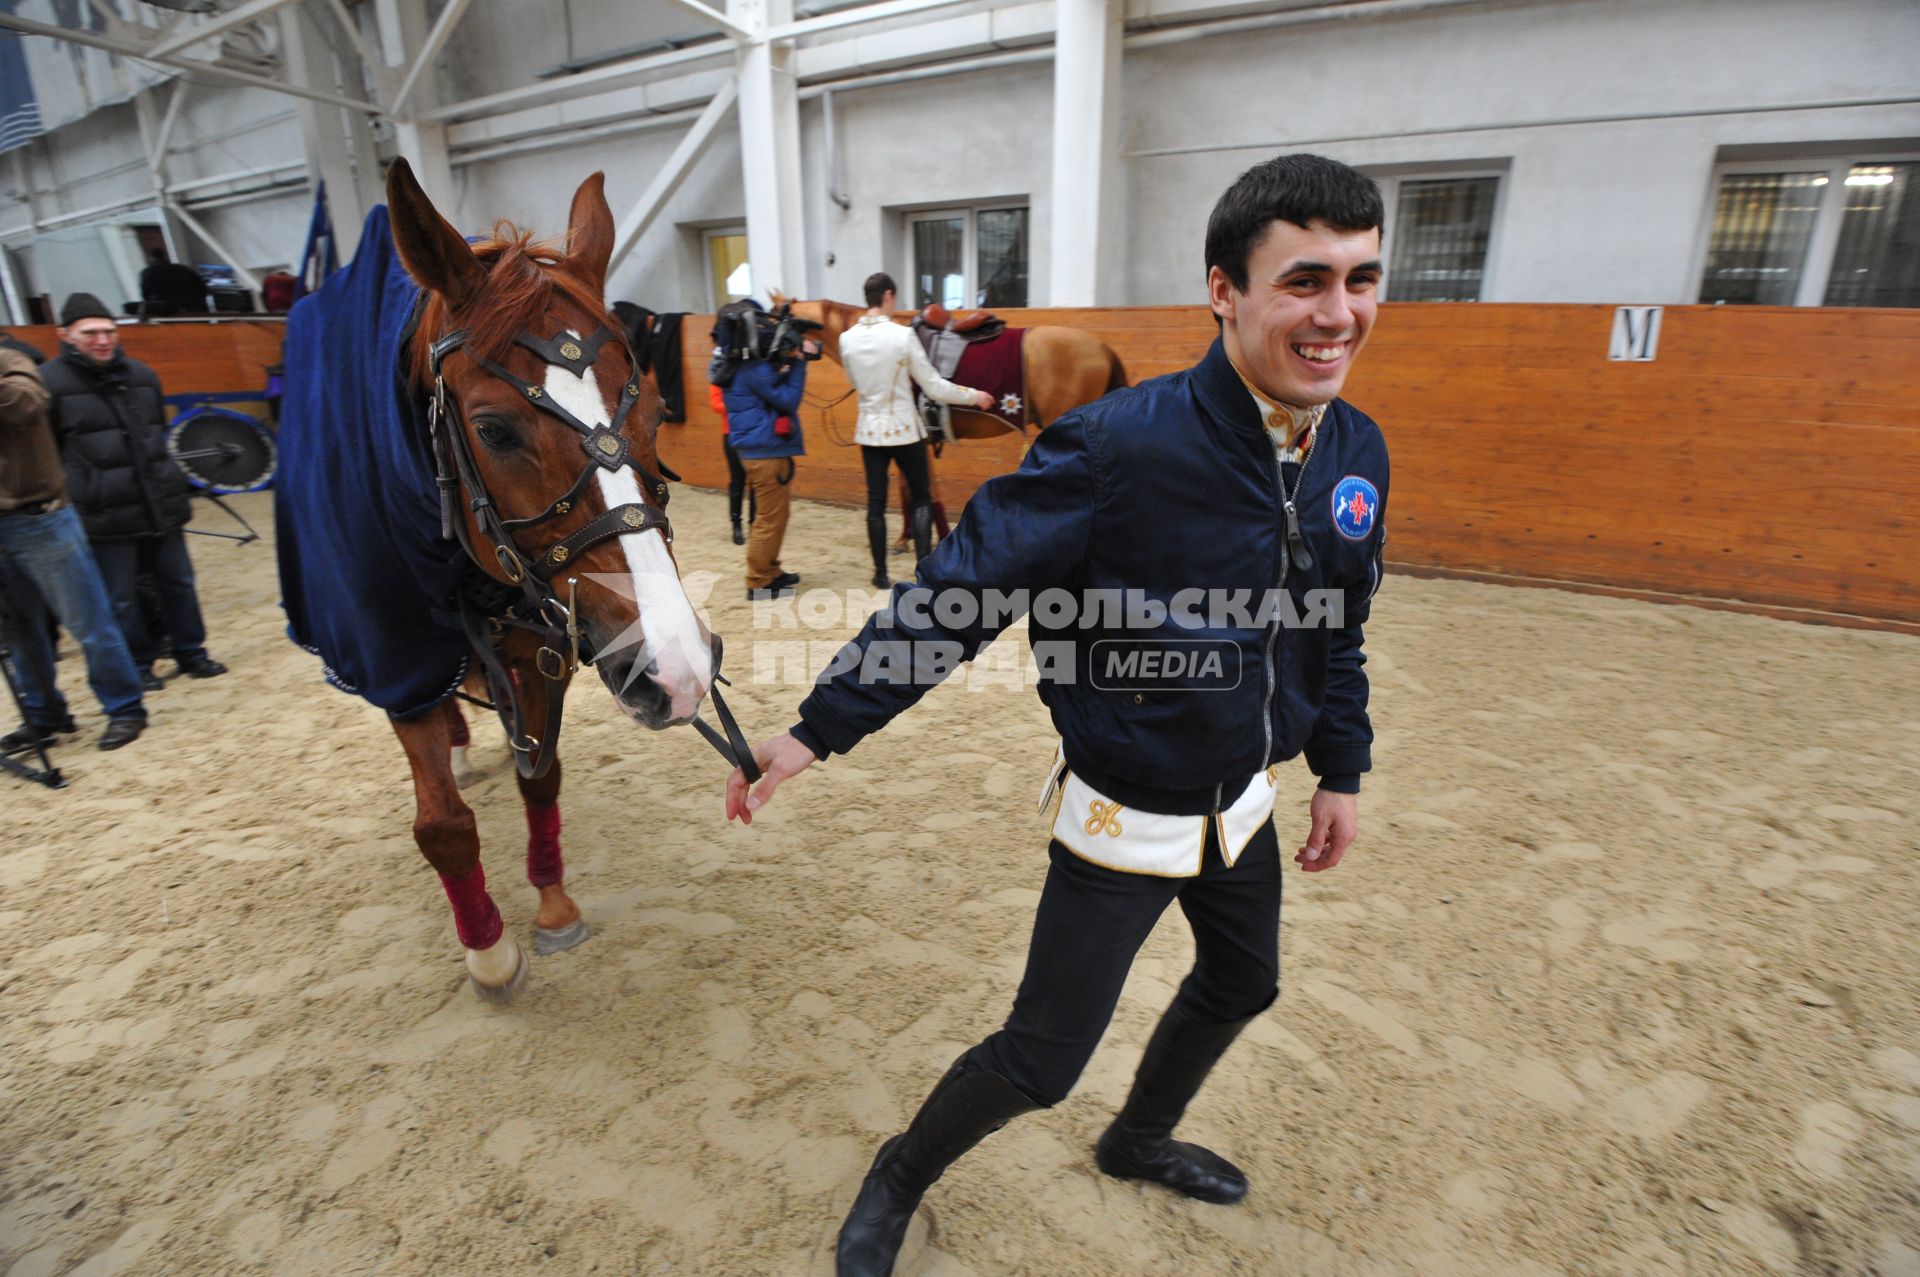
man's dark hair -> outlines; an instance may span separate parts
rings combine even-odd
[[[897,292],[897,287],[892,277],[884,272],[877,272],[866,278],[863,287],[867,307],[878,307],[888,292]]]
[[[1248,290],[1248,258],[1273,220],[1284,220],[1303,227],[1318,220],[1341,232],[1362,232],[1382,227],[1384,218],[1382,198],[1375,182],[1345,164],[1313,154],[1293,154],[1274,157],[1243,172],[1218,200],[1209,218],[1205,242],[1206,268],[1220,267],[1238,292]]]

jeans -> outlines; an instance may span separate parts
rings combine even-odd
[[[70,506],[47,514],[0,514],[0,585],[18,622],[10,636],[22,682],[21,696],[30,725],[50,730],[68,717],[68,706],[56,685],[54,644],[43,621],[48,608],[82,647],[91,688],[109,718],[145,718],[140,679],[78,517]]]
[[[1042,891],[1022,982],[1006,1025],[969,1052],[977,1064],[1000,1074],[1043,1106],[1057,1104],[1070,1092],[1109,1024],[1134,957],[1168,905],[1177,899],[1193,931],[1197,960],[1175,998],[1195,1021],[1225,1024],[1252,1017],[1271,1005],[1277,994],[1281,875],[1277,835],[1271,820],[1252,839],[1231,869],[1221,860],[1210,821],[1201,874],[1188,878],[1166,878],[1113,871],[1081,860],[1056,840],[1050,842],[1051,865]]]
[[[198,602],[193,567],[183,532],[177,529],[159,537],[95,542],[92,549],[121,628],[136,664],[145,669],[161,656],[160,639],[151,634],[140,607],[137,584],[140,574],[150,575],[156,587],[172,656],[184,663],[205,655],[205,628]]]

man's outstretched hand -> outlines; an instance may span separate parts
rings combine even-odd
[[[1310,804],[1311,829],[1307,839],[1296,855],[1296,862],[1307,872],[1323,871],[1337,866],[1357,834],[1357,795],[1316,789]]]
[[[754,813],[767,804],[780,784],[798,774],[817,761],[813,752],[790,733],[783,733],[754,747],[753,755],[763,774],[762,779],[749,791],[749,784],[743,771],[736,768],[729,777],[727,784],[727,817],[751,825]]]

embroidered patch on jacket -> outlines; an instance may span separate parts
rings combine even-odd
[[[1341,535],[1351,540],[1364,540],[1373,529],[1379,502],[1377,491],[1369,481],[1357,475],[1349,475],[1340,480],[1333,492],[1331,500],[1334,523]]]

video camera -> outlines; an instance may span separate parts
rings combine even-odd
[[[759,358],[782,364],[796,359],[813,360],[820,357],[820,351],[809,353],[802,348],[810,334],[823,326],[819,323],[792,316],[790,303],[783,303],[770,313],[750,298],[720,307],[712,331],[714,349],[707,376],[713,384],[725,387],[742,364]]]

